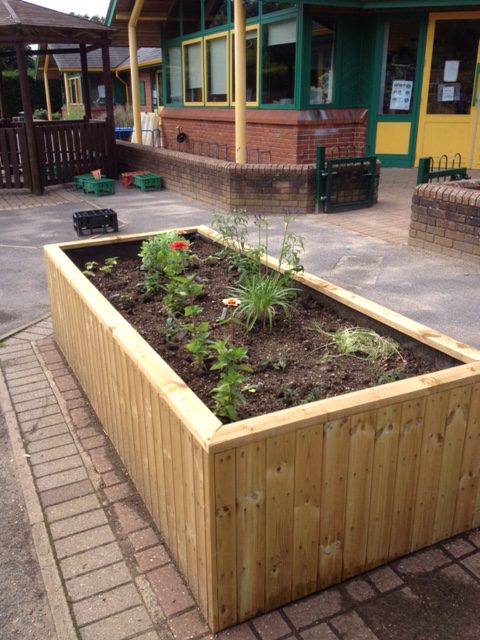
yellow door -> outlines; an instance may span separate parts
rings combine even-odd
[[[477,139],[480,133],[478,92],[480,88],[478,78],[480,67],[479,43],[480,39],[480,12],[431,14],[428,27],[416,152],[416,165],[420,157],[433,157],[435,161],[445,154],[451,159],[460,153],[462,166],[480,168],[480,146]]]

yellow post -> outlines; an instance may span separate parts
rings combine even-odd
[[[45,95],[48,118],[50,122],[52,119],[52,114],[50,94],[49,87],[48,74],[49,60],[49,56],[47,53],[45,57],[44,72],[44,79]]]
[[[68,74],[64,73],[66,74],[63,74],[64,80],[65,96],[67,117],[69,116],[71,103],[70,87],[68,78]]]
[[[132,141],[139,144],[142,144],[141,118],[140,100],[139,77],[137,51],[137,39],[136,28],[139,17],[143,7],[144,0],[135,0],[135,2],[128,25],[129,54],[130,60],[131,91],[134,132]]]
[[[236,162],[243,164],[247,162],[246,145],[246,40],[245,17],[245,11],[243,0],[234,0],[234,31],[235,53],[235,134]]]

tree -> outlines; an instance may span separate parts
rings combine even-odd
[[[104,18],[97,15],[91,16],[87,14],[79,14],[74,12],[70,12],[69,15],[75,16],[81,18],[100,24],[104,24],[105,20]]]

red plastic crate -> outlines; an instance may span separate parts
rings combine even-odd
[[[123,188],[127,188],[133,185],[133,176],[138,175],[144,175],[150,172],[146,171],[136,171],[134,172],[125,172],[121,174],[121,181]]]

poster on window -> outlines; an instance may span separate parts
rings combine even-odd
[[[401,80],[393,80],[392,85],[392,89],[390,99],[390,110],[398,110],[409,111],[410,107],[413,90],[413,81]]]

